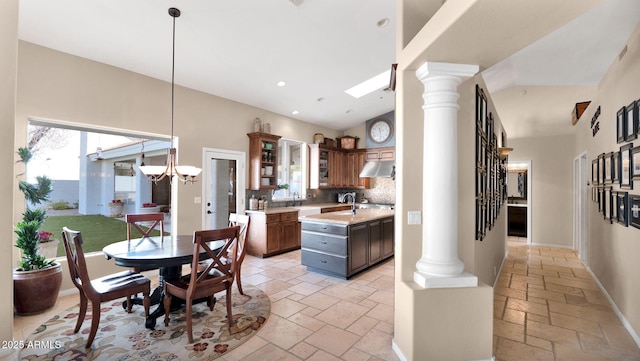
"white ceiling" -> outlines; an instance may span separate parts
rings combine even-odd
[[[20,0],[19,38],[23,40],[167,81],[171,74],[171,34],[172,18],[167,14],[168,7],[177,6],[183,13],[176,21],[176,84],[262,108],[276,113],[339,130],[348,129],[394,108],[394,92],[380,90],[356,100],[343,91],[388,69],[395,60],[395,0],[306,0],[298,7],[288,0],[249,0],[228,2],[205,0],[182,2],[163,0]],[[571,131],[570,114],[574,104],[595,96],[595,87],[620,51],[640,19],[640,0],[605,0],[603,4],[484,71],[483,75],[510,138]],[[389,18],[389,24],[383,28],[376,25],[382,18]],[[288,82],[284,88],[275,86],[280,79]]]
[[[179,8],[182,14],[176,21],[176,51],[175,82],[180,85],[247,104],[301,120],[340,130],[350,128],[394,109],[394,92],[380,90],[356,100],[344,91],[371,77],[389,69],[395,58],[395,2],[390,0],[307,0],[297,7],[288,0],[259,0],[227,1],[197,0],[184,1],[152,0],[20,0],[19,39],[167,81],[171,80],[172,17],[167,13],[170,6]],[[383,27],[377,27],[378,21],[388,17],[389,23]],[[288,85],[277,88],[276,83],[282,80]],[[298,109],[299,115],[291,114]]]

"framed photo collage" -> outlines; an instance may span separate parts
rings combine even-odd
[[[633,147],[633,141],[638,138],[640,125],[639,115],[640,99],[620,108],[616,114],[616,131],[617,143],[621,144],[618,150],[612,152],[599,154],[597,158],[592,160],[591,176],[592,192],[592,201],[597,203],[599,212],[603,214],[603,219],[611,223],[617,223],[626,227],[631,226],[640,229],[640,195],[632,194],[629,191],[634,189],[634,181],[640,181],[640,146]]]

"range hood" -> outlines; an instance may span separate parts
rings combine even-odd
[[[395,160],[377,160],[373,161],[366,161],[358,177],[365,178],[373,178],[377,177],[390,178],[395,178]]]

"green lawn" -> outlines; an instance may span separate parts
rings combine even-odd
[[[61,241],[58,247],[57,256],[65,256],[65,253],[61,235],[62,229],[65,226],[73,230],[80,231],[84,242],[83,249],[85,253],[100,251],[107,245],[118,241],[125,240],[127,236],[126,229],[126,222],[101,215],[74,215],[72,216],[49,216],[41,228],[41,230],[45,230],[53,233],[54,237]],[[159,235],[159,231],[154,231],[152,235]]]

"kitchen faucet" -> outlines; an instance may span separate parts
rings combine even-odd
[[[299,199],[300,197],[300,196],[298,192],[296,191],[294,192],[293,193],[293,197],[292,206],[295,206],[296,204],[296,195]]]
[[[356,209],[355,205],[356,199],[355,195],[352,193],[348,193],[344,195],[345,202],[346,201],[348,201],[348,197],[351,197],[352,202],[351,205],[351,210],[353,215],[355,216],[356,214]]]

